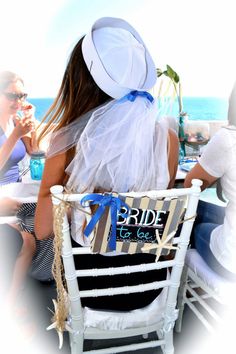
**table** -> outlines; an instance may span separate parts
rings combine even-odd
[[[205,189],[202,193],[201,191],[200,197],[199,199],[206,202],[214,204],[220,206],[226,207],[227,203],[228,202],[223,202],[217,197],[216,192],[216,188],[214,187],[213,187]]]
[[[37,198],[40,186],[40,181],[34,181],[29,179],[21,183],[12,183],[4,186],[0,186],[0,193],[1,197],[9,197],[17,200],[23,203],[30,203],[37,202]],[[219,200],[216,194],[216,190],[213,186],[201,192],[200,196],[200,200],[201,200],[218,205],[222,206],[226,206],[227,203],[225,203]],[[176,182],[175,187],[178,188],[183,187],[183,183],[187,173],[178,166],[178,169],[176,177]],[[17,219],[15,216],[0,216],[0,224],[7,223],[15,223]]]
[[[14,199],[22,203],[33,203],[37,202],[40,185],[40,181],[32,181],[32,180],[27,183],[20,182],[22,183],[13,183],[2,186],[0,186],[0,194],[1,198],[7,197],[10,198]],[[9,224],[14,223],[18,220],[15,216],[0,216],[0,224],[9,223]]]
[[[185,178],[187,174],[188,173],[182,170],[181,169],[179,164],[178,167],[175,180],[178,182],[179,181],[184,181]]]

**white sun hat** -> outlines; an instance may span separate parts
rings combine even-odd
[[[155,85],[157,76],[156,72],[156,68],[152,58],[142,39],[135,29],[128,23],[124,20],[117,18],[105,17],[97,20],[83,40],[82,45],[82,52],[87,67],[97,85],[106,93],[113,98],[118,99],[124,96],[133,90],[144,91],[151,89]]]

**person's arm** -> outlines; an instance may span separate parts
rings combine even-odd
[[[23,115],[23,117],[22,118],[18,117],[20,119],[27,119],[31,124],[32,129],[29,133],[22,137],[22,140],[26,148],[27,153],[30,155],[34,152],[38,150],[37,141],[37,134],[36,134],[39,123],[36,119],[34,113],[35,115],[35,107],[30,103],[26,101],[22,104],[21,111]]]
[[[53,231],[53,221],[52,204],[50,192],[50,187],[57,184],[64,185],[66,176],[65,172],[65,168],[67,165],[67,156],[66,152],[56,156],[48,159],[46,159],[44,171],[39,193],[36,211],[35,218],[35,233],[37,238],[41,240],[47,238],[51,236]]]
[[[11,154],[11,153],[20,137],[19,136],[15,130],[13,130],[13,131],[3,145],[1,146],[0,151],[0,170],[2,169],[8,160]]]
[[[201,190],[203,190],[207,188],[213,184],[218,178],[211,175],[204,170],[202,166],[198,163],[197,163],[193,168],[186,176],[184,183],[184,187],[191,187],[192,184],[191,183],[192,179],[199,179],[203,181],[203,185],[201,186]]]
[[[9,137],[7,139],[1,147],[0,150],[0,170],[2,169],[8,160],[18,140],[28,133],[32,130],[32,126],[31,122],[27,119],[24,119],[20,120],[16,120],[16,125]]]
[[[169,128],[168,147],[168,167],[169,171],[170,179],[169,183],[168,188],[172,188],[174,187],[177,170],[178,166],[179,148],[179,143],[177,135],[174,130],[170,129]]]
[[[27,153],[30,155],[34,152],[38,150],[37,143],[36,144],[37,140],[36,133],[34,130],[33,132],[29,133],[29,135],[22,137],[22,140],[25,146]]]
[[[226,171],[230,169],[231,153],[231,141],[229,132],[225,129],[221,128],[211,139],[205,148],[201,157],[199,161],[190,172],[186,175],[184,186],[190,188],[192,179],[196,178],[202,180],[203,184],[201,188],[203,190],[211,185],[224,175]]]
[[[4,198],[0,199],[0,216],[10,216],[15,215],[17,211],[21,205],[21,203],[13,199],[6,197],[2,197]]]

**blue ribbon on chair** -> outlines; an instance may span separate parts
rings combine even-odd
[[[82,207],[88,206],[84,203],[89,202],[89,205],[98,205],[98,208],[95,213],[86,227],[84,231],[85,236],[88,237],[102,216],[104,212],[106,207],[109,206],[111,215],[111,233],[109,243],[109,248],[112,250],[116,250],[116,233],[117,213],[120,211],[121,207],[125,207],[128,211],[125,213],[119,213],[123,218],[127,218],[129,214],[129,206],[125,203],[119,198],[112,195],[113,194],[104,195],[93,193],[94,194],[89,194],[82,198],[81,203]]]
[[[119,100],[117,101],[120,103],[124,102],[124,101],[128,100],[133,103],[138,96],[146,98],[152,103],[154,100],[153,96],[149,93],[146,91],[139,91],[135,90],[130,92]]]

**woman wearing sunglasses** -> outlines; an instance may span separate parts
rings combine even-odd
[[[24,84],[22,79],[14,73],[7,71],[0,72],[0,185],[16,182],[20,181],[19,169],[18,164],[25,156],[27,151],[27,153],[31,154],[33,148],[33,144],[31,134],[35,127],[35,120],[33,116],[33,109],[32,105],[26,105],[25,100],[27,95],[24,91]],[[17,113],[19,110],[23,111],[23,118],[18,117]]]
[[[24,84],[22,79],[14,73],[8,71],[4,71],[0,73],[0,185],[16,182],[20,182],[19,168],[18,164],[25,156],[27,151],[30,155],[33,150],[32,132],[35,130],[35,120],[33,116],[33,106],[29,104],[25,101],[27,95],[24,91]],[[36,247],[35,238],[28,232],[22,231],[15,225],[1,225],[0,232],[0,245],[3,252],[7,254],[5,267],[3,269],[6,274],[7,268],[12,269],[14,266],[13,278],[9,293],[9,299],[12,303],[16,299],[21,283],[28,268],[31,263]],[[0,215],[15,215],[21,206],[16,200],[9,198],[0,198]],[[18,246],[17,251],[19,253],[17,259],[15,264],[15,247],[19,242],[23,244],[20,251]],[[18,111],[22,111],[23,117],[21,118],[17,115]],[[9,243],[11,239],[13,242]]]

